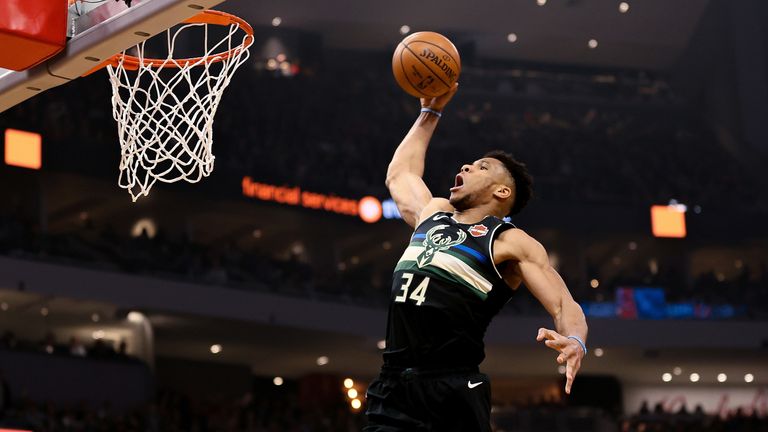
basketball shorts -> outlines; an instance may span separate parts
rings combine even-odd
[[[363,432],[393,432],[398,431],[429,432],[490,432],[491,389],[488,376],[479,372],[477,368],[430,370],[415,368],[390,368],[385,366],[378,378],[371,383],[366,393],[367,405],[366,415],[369,421]]]

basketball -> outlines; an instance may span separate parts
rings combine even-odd
[[[394,53],[392,65],[394,76],[399,86],[410,95],[420,98],[430,98],[442,95],[449,91],[460,75],[461,63],[458,51],[452,42],[443,35],[433,32],[417,32],[403,39],[398,45]]]

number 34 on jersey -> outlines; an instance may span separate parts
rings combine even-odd
[[[403,273],[402,277],[404,282],[400,288],[400,294],[395,297],[394,301],[400,303],[405,303],[407,299],[413,300],[418,307],[426,300],[427,289],[430,281],[430,277],[425,277],[416,287],[411,290],[409,296],[409,289],[413,281],[414,273]]]

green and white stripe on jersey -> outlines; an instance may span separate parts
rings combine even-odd
[[[395,272],[402,270],[430,273],[439,278],[465,286],[482,299],[486,299],[494,284],[473,267],[471,260],[464,256],[449,249],[441,251],[435,251],[434,256],[428,264],[422,267],[418,267],[417,258],[425,250],[424,246],[412,244],[405,251],[395,268]]]

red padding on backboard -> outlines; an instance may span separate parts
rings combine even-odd
[[[66,43],[67,16],[68,0],[3,0],[0,9],[0,62],[0,67],[19,71],[29,68],[44,61],[62,50]]]

